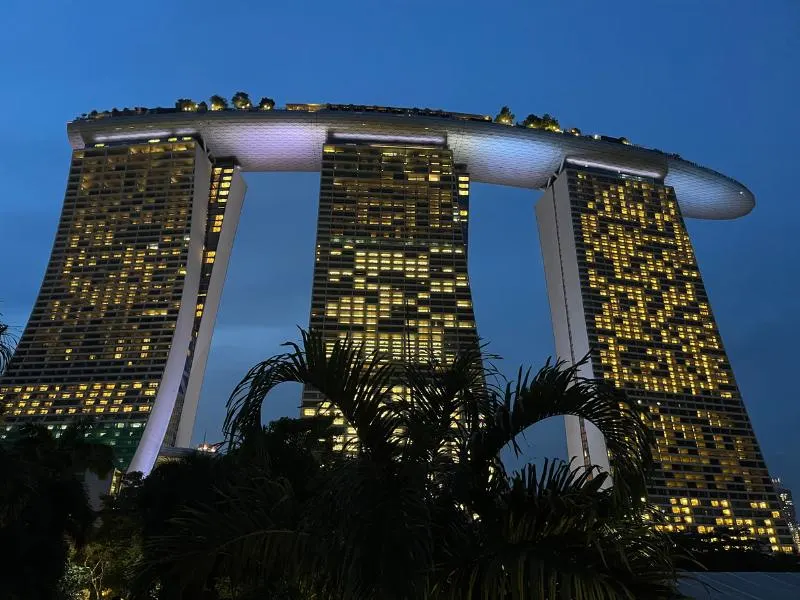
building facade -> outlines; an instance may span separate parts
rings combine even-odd
[[[581,371],[584,377],[605,379],[624,391],[628,401],[642,408],[655,435],[655,470],[648,498],[663,511],[666,530],[707,532],[716,527],[743,527],[778,551],[791,551],[791,541],[775,491],[728,361],[673,189],[652,177],[567,164],[551,181],[536,207],[558,356],[573,363],[589,356]],[[568,454],[587,465],[609,466],[604,440],[593,425],[575,417],[567,417]]]
[[[441,360],[451,359],[459,349],[478,345],[467,267],[469,192],[469,174],[453,160],[452,151],[440,144],[406,144],[337,140],[325,144],[323,151],[310,327],[321,333],[329,346],[346,337],[391,360],[405,361],[432,357]],[[330,408],[317,390],[304,389],[301,414],[311,417]],[[336,415],[335,423],[343,427],[334,441],[334,448],[345,449],[354,430],[344,428],[344,421]],[[403,395],[400,386],[392,392]]]
[[[186,446],[190,441],[209,343],[245,189],[243,181],[232,161],[212,162],[200,141],[188,136],[140,143],[97,146],[74,151],[61,218],[47,270],[34,309],[0,387],[0,399],[6,412],[2,437],[12,437],[23,423],[41,424],[57,432],[83,416],[93,419],[95,435],[114,447],[119,468],[149,471],[161,446]]]

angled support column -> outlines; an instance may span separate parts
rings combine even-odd
[[[554,334],[555,338],[557,359],[576,364],[590,353],[576,247],[576,234],[573,224],[569,203],[562,198],[568,198],[567,179],[561,176],[548,187],[538,202],[536,212]],[[575,416],[566,416],[565,420],[568,455],[578,465],[597,466],[606,471],[609,467],[608,454],[603,436],[593,424]],[[579,375],[588,378],[595,378],[591,361],[587,361],[579,368]]]

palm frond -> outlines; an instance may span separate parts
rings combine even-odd
[[[435,460],[444,453],[448,454],[477,430],[490,413],[491,398],[486,385],[487,373],[480,348],[476,347],[460,351],[451,362],[440,361],[432,352],[425,361],[407,363],[403,369],[402,382],[409,392],[409,397],[398,400],[391,408],[403,420],[403,433],[408,449],[414,457]]]
[[[302,332],[302,347],[294,343],[286,343],[293,349],[288,358],[304,384],[310,385],[322,394],[342,415],[347,423],[355,429],[360,450],[377,454],[387,459],[396,451],[393,432],[398,428],[397,417],[385,408],[391,401],[391,390],[397,367],[393,362],[377,353],[368,355],[363,344],[357,344],[350,339],[338,339],[328,348],[321,332]]]
[[[572,468],[571,464],[546,461],[540,472],[532,465],[514,474],[508,491],[500,496],[496,510],[482,519],[471,529],[446,538],[432,597],[444,599],[495,600],[563,597],[578,600],[630,598],[672,598],[675,574],[670,561],[670,549],[666,538],[645,525],[636,515],[631,515],[618,504],[609,490],[602,490],[605,473],[590,474],[586,469]]]
[[[296,381],[288,367],[288,361],[285,353],[266,360],[252,367],[236,387],[227,402],[227,413],[223,425],[223,431],[226,443],[233,447],[238,446],[248,432],[261,427],[261,411],[264,400],[271,390],[281,383]]]
[[[396,368],[394,364],[377,354],[367,356],[363,346],[349,339],[337,340],[328,348],[321,333],[301,330],[302,344],[287,342],[290,351],[267,360],[253,367],[235,389],[227,403],[228,410],[223,429],[228,443],[233,446],[241,444],[244,434],[261,426],[261,407],[268,393],[281,383],[294,382],[310,386],[319,391],[356,431],[360,451],[375,453],[387,459],[397,451],[394,432],[398,427],[397,417],[385,408],[391,401],[390,391]]]
[[[642,495],[646,474],[652,460],[651,435],[643,418],[637,409],[625,401],[624,395],[603,381],[584,378],[577,375],[580,364],[568,365],[564,362],[553,363],[549,361],[536,374],[520,369],[517,380],[508,384],[501,401],[497,403],[493,420],[474,447],[475,460],[490,460],[508,445],[519,453],[518,437],[524,435],[526,429],[543,420],[553,416],[574,415],[593,423],[604,436],[609,454],[612,474],[618,475],[619,491],[629,497]]]
[[[0,322],[0,376],[4,373],[13,355],[16,338],[10,333],[8,324]]]
[[[315,571],[326,574],[325,597],[359,600],[363,598],[382,598],[389,600],[425,597],[428,571],[433,563],[434,538],[432,520],[426,489],[425,471],[416,465],[395,464],[391,469],[365,455],[342,461],[326,474],[324,487],[309,506],[303,525],[307,531],[312,531],[320,549],[320,560]]]

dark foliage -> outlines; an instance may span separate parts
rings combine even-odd
[[[87,499],[83,483],[85,474],[90,471],[104,478],[113,467],[113,453],[110,447],[87,441],[86,436],[91,424],[80,422],[61,431],[58,438],[43,426],[26,426],[15,441],[0,448],[0,548],[4,549],[4,557],[0,564],[0,598],[11,600],[48,599],[57,597],[60,582],[64,574],[71,545],[80,546],[85,542],[95,518]]]
[[[550,363],[537,372],[521,371],[517,382],[494,386],[486,383],[497,374],[483,366],[480,352],[465,353],[448,365],[434,360],[402,366],[368,355],[350,342],[338,342],[327,352],[321,336],[303,333],[302,345],[289,344],[289,351],[254,367],[231,396],[226,424],[228,456],[215,459],[222,468],[200,496],[188,501],[160,534],[145,539],[145,556],[139,575],[139,595],[160,584],[164,598],[185,598],[228,594],[235,597],[359,600],[473,599],[502,600],[554,597],[580,599],[673,597],[675,576],[669,541],[644,522],[639,498],[649,458],[649,440],[642,418],[602,383],[579,378],[576,368]],[[609,486],[609,475],[555,461],[507,474],[498,453],[540,420],[559,414],[577,414],[596,424],[610,442],[615,485]],[[262,429],[261,406],[270,391],[282,382],[301,382],[321,391],[354,434],[346,452],[332,452],[318,441],[325,437],[325,418],[307,424],[287,421]],[[387,391],[399,377],[411,395],[401,400]]]

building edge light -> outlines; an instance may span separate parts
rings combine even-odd
[[[174,322],[173,333],[166,362],[159,383],[158,390],[147,419],[142,436],[127,470],[128,473],[140,472],[147,476],[153,468],[164,443],[185,370],[187,351],[192,337],[196,303],[202,274],[202,265],[211,172],[212,166],[200,145],[195,145],[194,180],[192,195],[192,209],[185,278],[182,286],[180,307]]]
[[[87,140],[85,144],[99,142],[104,143],[108,142],[127,141],[133,142],[143,140],[145,141],[151,138],[166,138],[170,136],[183,136],[196,135],[197,131],[193,129],[188,129],[184,130],[162,131],[131,132],[127,133],[106,135],[102,134],[91,136],[91,143]]]
[[[570,165],[579,166],[589,168],[594,168],[643,177],[655,179],[663,179],[667,173],[662,173],[633,168],[627,166],[575,158],[567,157],[564,162]]]
[[[331,132],[330,137],[335,140],[345,142],[349,140],[364,142],[404,143],[423,144],[432,144],[441,145],[446,143],[446,136],[425,136],[403,135],[393,135],[369,133],[359,133]]]

